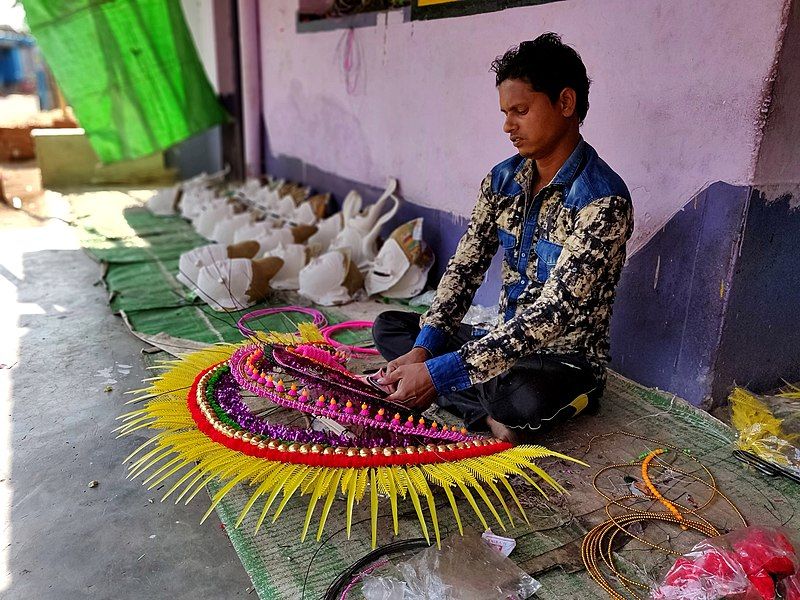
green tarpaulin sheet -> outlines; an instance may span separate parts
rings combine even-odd
[[[23,0],[29,26],[66,98],[72,106],[98,157],[105,163],[144,156],[160,151],[225,120],[226,114],[217,100],[198,57],[178,0]]]

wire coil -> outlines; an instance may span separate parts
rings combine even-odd
[[[607,519],[592,529],[582,540],[581,556],[590,577],[614,600],[642,599],[636,590],[648,590],[650,586],[627,576],[617,567],[614,556],[614,546],[620,536],[628,537],[669,555],[680,556],[680,553],[650,541],[632,532],[631,527],[637,524],[643,525],[649,522],[677,525],[682,529],[694,531],[706,537],[716,537],[720,535],[718,528],[699,513],[705,509],[718,497],[722,498],[730,507],[743,525],[747,525],[745,518],[734,504],[717,486],[715,478],[708,468],[692,455],[674,446],[633,433],[619,431],[597,437],[621,435],[657,446],[638,462],[608,465],[597,472],[592,482],[595,491],[607,501],[605,509]],[[706,487],[710,492],[708,498],[696,507],[687,507],[666,498],[656,489],[648,474],[648,469],[653,463],[690,479]],[[632,493],[619,496],[614,496],[602,490],[598,484],[599,477],[610,471],[626,469],[636,465],[641,465],[643,479],[651,495],[641,496]],[[704,477],[690,473],[657,459],[666,449],[694,462],[704,472]],[[668,511],[636,508],[635,504],[641,502],[661,502]]]

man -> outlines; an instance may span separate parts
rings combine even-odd
[[[395,311],[380,314],[373,328],[376,345],[388,363],[382,382],[395,391],[388,399],[422,410],[436,400],[440,405],[462,416],[470,430],[489,428],[495,436],[515,444],[523,442],[584,410],[595,411],[604,388],[609,346],[609,323],[615,290],[626,255],[625,247],[634,227],[631,197],[623,181],[580,136],[579,129],[588,111],[589,79],[579,54],[552,32],[514,47],[493,62],[501,112],[505,115],[503,129],[519,153],[494,167],[484,180],[468,227],[444,273],[429,311],[420,320],[413,314]],[[498,326],[479,336],[469,326],[459,325],[499,245],[504,253]]]

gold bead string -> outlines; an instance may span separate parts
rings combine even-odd
[[[682,514],[675,505],[664,497],[655,486],[650,478],[648,471],[649,465],[652,460],[659,455],[667,451],[662,448],[658,448],[649,453],[642,462],[641,471],[643,481],[653,496],[663,505],[681,522],[684,518]]]
[[[637,590],[648,590],[649,586],[626,576],[617,568],[613,549],[615,541],[621,534],[669,555],[680,556],[681,553],[652,542],[630,531],[632,525],[653,522],[676,525],[685,530],[692,530],[706,537],[717,537],[721,532],[700,513],[718,497],[723,499],[746,527],[746,520],[736,506],[718,487],[712,473],[703,463],[691,454],[672,445],[630,432],[618,431],[596,437],[601,438],[619,435],[643,441],[656,447],[638,461],[609,465],[602,468],[593,476],[592,485],[596,492],[607,501],[605,508],[607,519],[592,529],[584,538],[581,549],[582,559],[589,575],[613,600],[642,599]],[[692,508],[666,498],[657,490],[648,473],[648,468],[655,465],[681,475],[708,488],[710,492],[705,501]],[[598,479],[604,474],[613,470],[625,470],[638,465],[641,469],[642,477],[652,496],[640,496],[630,493],[615,497],[599,488]],[[674,466],[675,459],[669,463],[662,461],[660,456],[670,449],[675,457],[682,456],[694,462],[703,471],[703,477]],[[637,508],[636,503],[647,502],[651,505],[656,501],[667,507],[667,511]],[[613,507],[623,510],[623,514],[614,514]],[[615,583],[623,589],[615,587]]]

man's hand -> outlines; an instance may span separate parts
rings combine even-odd
[[[415,347],[405,354],[388,363],[386,369],[386,373],[387,375],[399,367],[414,364],[423,363],[431,357],[427,350],[421,347]]]
[[[387,397],[388,401],[397,402],[411,409],[422,410],[428,408],[435,399],[437,394],[429,372],[425,364],[420,362],[398,366],[383,378],[380,382],[384,385],[395,386],[396,391]]]

